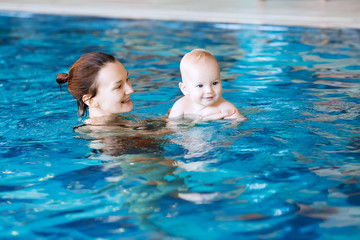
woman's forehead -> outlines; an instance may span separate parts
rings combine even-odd
[[[128,78],[128,73],[124,67],[120,62],[117,61],[115,62],[108,63],[103,66],[99,72],[97,77],[99,82],[104,82],[108,83],[113,81],[116,82],[120,80],[126,80],[127,76]]]

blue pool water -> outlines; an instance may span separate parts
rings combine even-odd
[[[360,30],[265,26],[211,23],[175,22],[35,15],[21,13],[1,12],[0,20],[0,239],[360,239]],[[129,71],[135,91],[132,98],[135,106],[129,117],[149,120],[153,130],[135,129],[128,134],[126,129],[98,130],[87,133],[72,130],[85,120],[76,116],[76,103],[65,87],[61,91],[55,81],[56,73],[65,72],[83,53],[100,51],[112,54],[122,62]],[[194,124],[185,123],[180,130],[169,132],[165,125],[164,114],[181,95],[177,86],[180,79],[178,65],[183,54],[194,48],[206,48],[216,56],[221,66],[225,99],[234,103],[250,120],[238,125],[226,120]]]

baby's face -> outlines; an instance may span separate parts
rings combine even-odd
[[[194,103],[204,107],[208,107],[216,104],[221,97],[222,93],[222,86],[220,76],[220,69],[218,63],[210,60],[202,63],[190,64],[186,65],[186,70],[182,72],[182,78],[187,94]]]

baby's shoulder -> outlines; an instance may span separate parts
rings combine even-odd
[[[218,107],[219,108],[223,110],[227,110],[231,109],[236,108],[236,106],[230,102],[223,98],[221,98],[219,102]]]
[[[169,113],[169,117],[172,118],[182,116],[184,113],[185,108],[187,104],[187,100],[184,96],[176,101],[173,105]]]
[[[182,108],[186,105],[188,100],[187,100],[186,96],[183,96],[174,103],[173,107]]]

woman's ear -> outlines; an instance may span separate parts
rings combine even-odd
[[[82,99],[85,104],[89,107],[96,107],[97,105],[96,101],[95,100],[90,94],[85,94],[87,95],[83,95]]]
[[[181,91],[183,94],[183,95],[187,95],[188,93],[188,91],[184,83],[182,82],[180,82],[179,85],[179,87]]]

